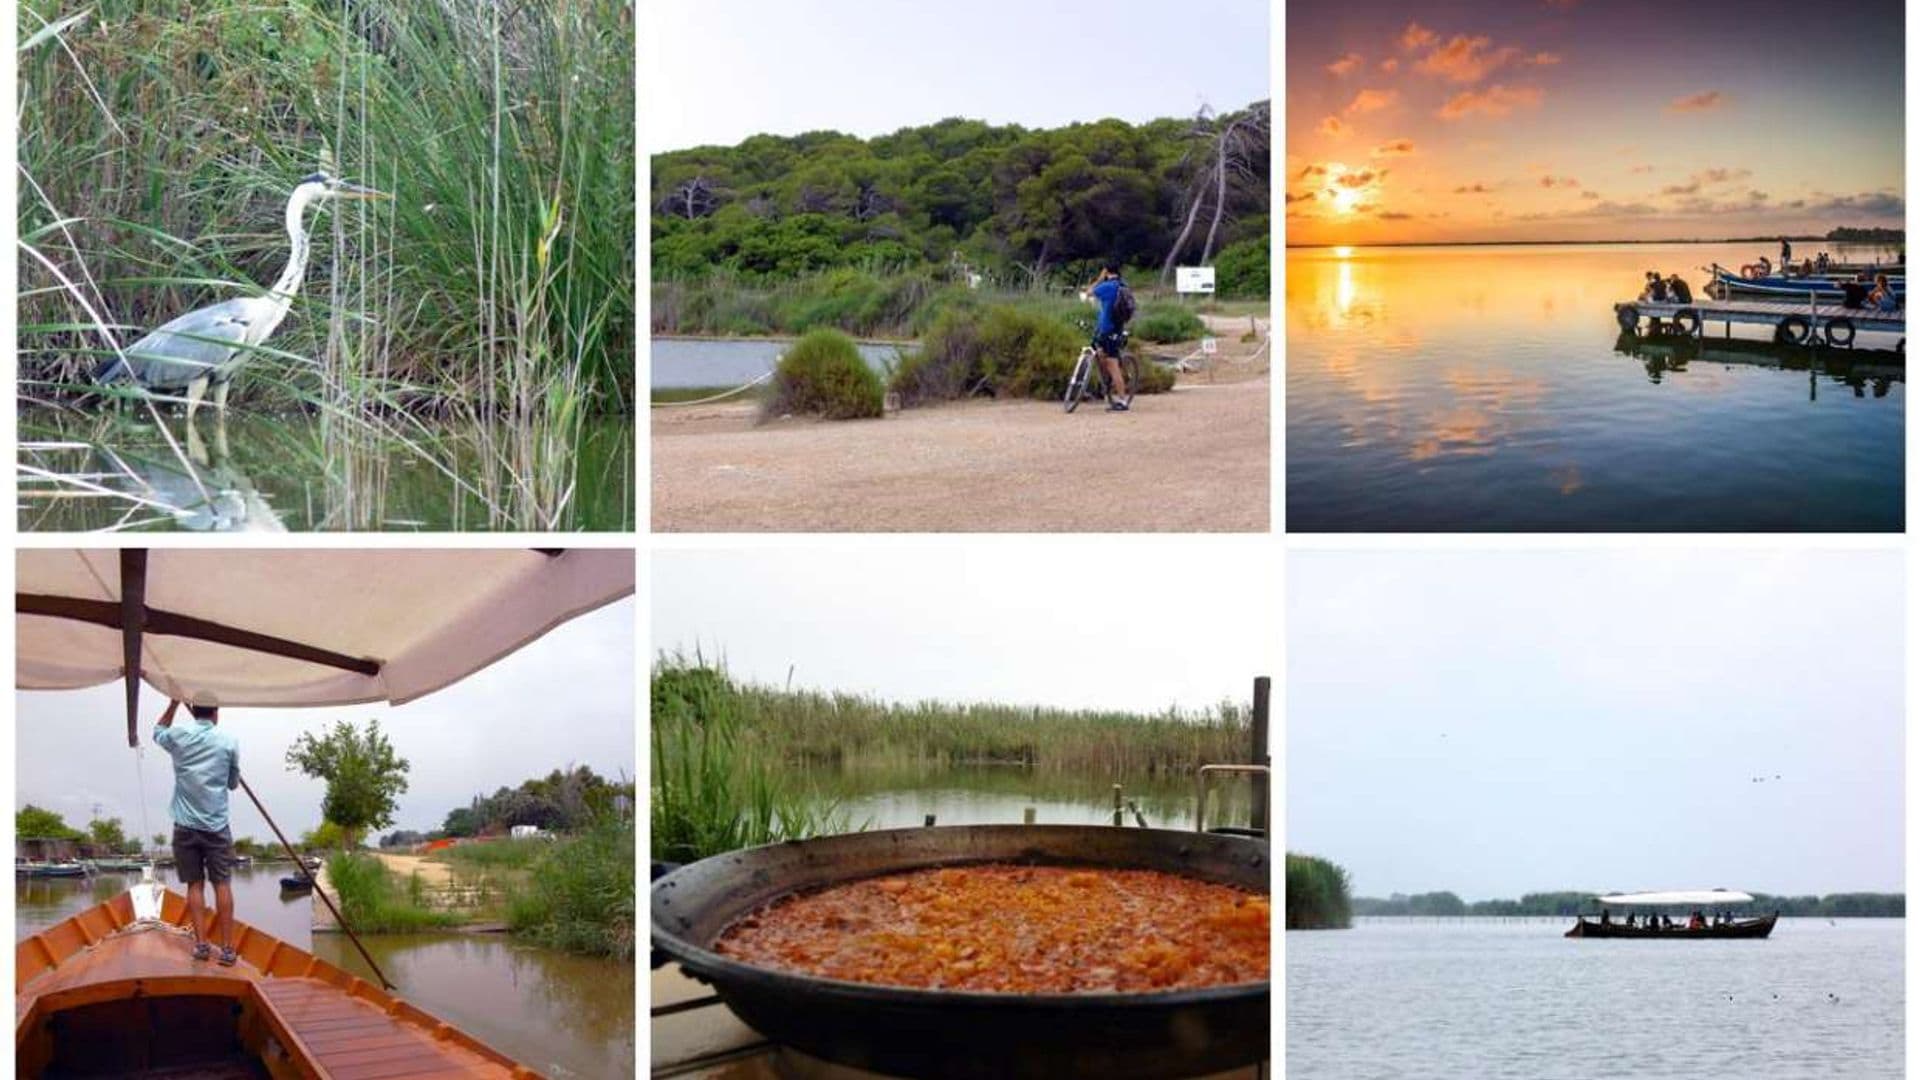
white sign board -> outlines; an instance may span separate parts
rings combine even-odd
[[[1183,267],[1176,267],[1176,292],[1183,294],[1213,294],[1215,290],[1215,271],[1213,267]]]
[[[1217,339],[1210,336],[1201,338],[1201,354],[1207,356],[1212,356],[1217,354]]]

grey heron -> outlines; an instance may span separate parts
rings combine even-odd
[[[239,298],[200,308],[175,318],[124,349],[95,372],[95,381],[104,384],[129,378],[146,391],[185,391],[189,423],[210,386],[216,407],[224,410],[233,377],[251,356],[253,349],[266,341],[286,317],[304,277],[309,255],[309,242],[304,219],[308,207],[335,199],[390,198],[387,194],[317,172],[303,178],[291,193],[284,216],[292,252],[283,274],[266,295]]]

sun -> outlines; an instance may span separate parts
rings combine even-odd
[[[1336,190],[1332,197],[1332,205],[1335,212],[1341,214],[1351,214],[1363,195],[1358,189],[1342,187]]]

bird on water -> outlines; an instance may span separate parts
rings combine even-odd
[[[284,214],[291,250],[286,269],[266,295],[233,299],[194,310],[170,321],[124,349],[95,372],[95,382],[103,384],[129,380],[148,392],[185,392],[188,422],[211,387],[216,408],[224,410],[233,377],[285,319],[305,276],[309,252],[305,215],[309,207],[323,207],[334,199],[368,199],[391,198],[385,193],[317,172],[302,179],[293,190]]]

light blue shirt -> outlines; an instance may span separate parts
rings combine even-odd
[[[238,746],[236,739],[213,724],[190,718],[177,720],[172,726],[156,726],[152,740],[172,756],[176,783],[171,806],[172,820],[179,825],[215,833],[225,831],[229,824],[229,794],[239,781]]]

